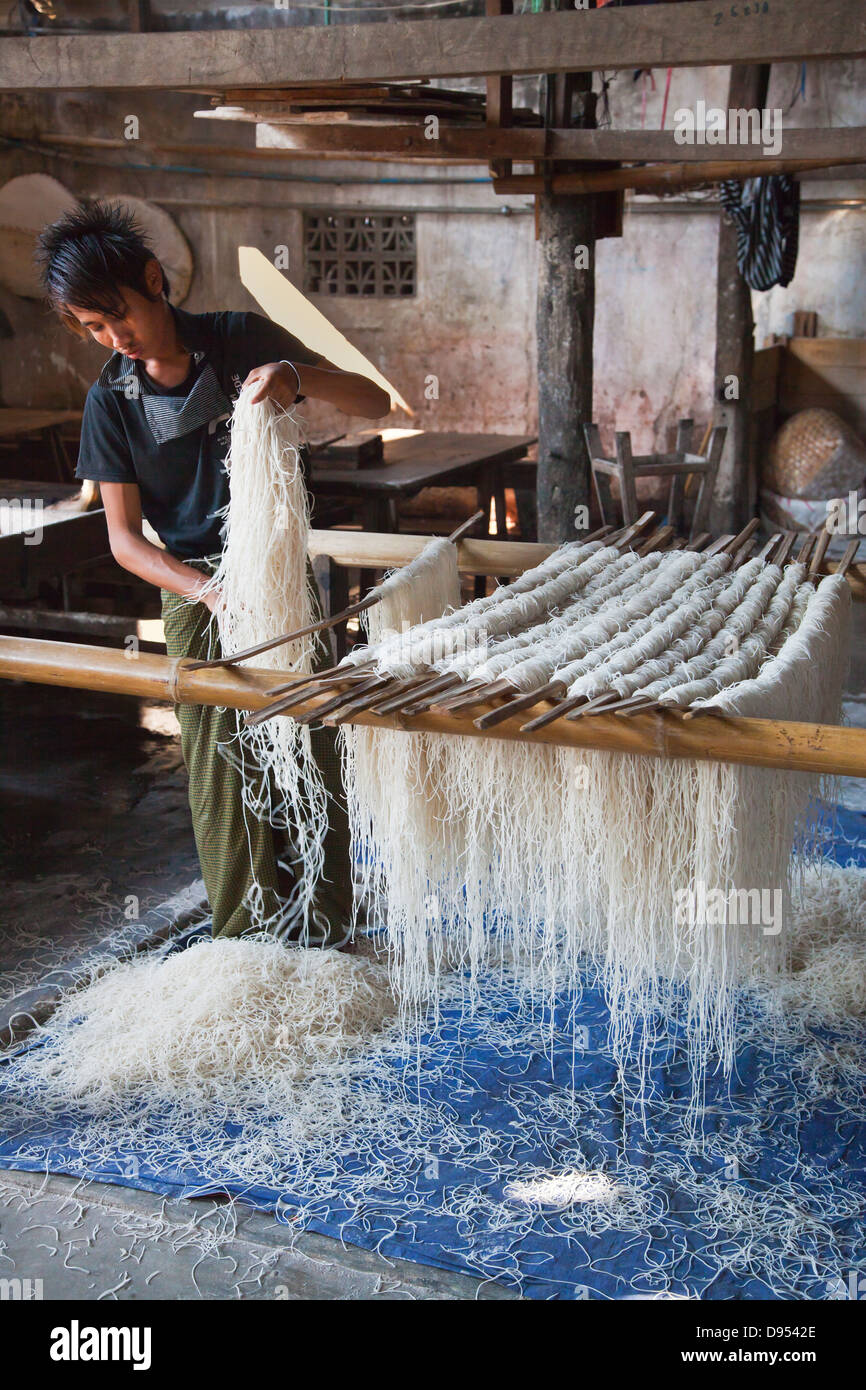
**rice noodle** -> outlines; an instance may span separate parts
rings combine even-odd
[[[268,399],[253,405],[250,389],[241,392],[232,419],[228,469],[231,496],[225,515],[225,542],[220,564],[209,586],[220,593],[216,614],[222,650],[229,654],[310,625],[317,616],[307,559],[309,504],[300,461],[301,427],[296,417]],[[242,772],[245,802],[255,816],[288,831],[300,868],[293,897],[266,916],[262,885],[254,884],[250,905],[253,926],[280,935],[299,926],[305,933],[316,919],[315,897],[324,867],[324,838],[327,825],[327,792],[311,748],[309,728],[285,717],[247,728],[242,711],[238,711],[236,738],[221,750]],[[262,670],[310,672],[318,638],[309,636],[253,657],[246,664]]]

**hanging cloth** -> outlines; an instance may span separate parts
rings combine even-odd
[[[740,182],[735,180],[721,181],[720,190],[722,204],[734,221],[737,233],[737,263],[744,280],[752,289],[767,290],[778,284],[786,287],[793,277],[797,261],[799,226],[799,184],[787,174],[766,176]]]

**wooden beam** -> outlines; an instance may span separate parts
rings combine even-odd
[[[312,529],[309,534],[308,552],[311,557],[327,556],[340,566],[383,570],[408,564],[423,550],[431,537],[401,533],[381,533],[334,529],[324,530]],[[458,569],[465,574],[516,576],[540,564],[552,554],[555,547],[540,543],[465,538],[458,542]]]
[[[562,174],[551,171],[549,183],[540,178],[536,201],[538,249],[538,282],[536,319],[538,406],[537,534],[541,540],[560,543],[579,538],[576,526],[577,507],[589,509],[591,482],[590,464],[582,427],[593,419],[593,351],[595,288],[596,198],[584,195],[560,195],[555,182],[576,177],[567,163]],[[592,74],[547,74],[546,113],[550,123],[561,128],[570,123],[587,129],[596,126]]]
[[[431,78],[779,62],[852,57],[866,55],[866,9],[856,0],[758,0],[748,7],[723,5],[717,0],[694,0],[688,3],[470,18],[322,26],[121,34],[46,35],[4,38],[0,90],[222,90],[227,86],[284,86],[286,82],[391,81]]]
[[[828,161],[780,159],[774,162],[741,158],[733,161],[658,165],[608,170],[594,170],[578,173],[554,174],[549,183],[540,175],[516,175],[494,179],[493,188],[496,194],[538,194],[548,186],[555,195],[596,193],[624,189],[632,189],[648,192],[670,192],[731,178],[742,179],[780,173],[803,174],[817,167],[828,167]],[[832,163],[842,169],[849,163],[854,164],[860,160],[859,156],[836,157]]]
[[[485,117],[488,130],[491,134],[503,135],[507,127],[511,126],[513,114],[513,78],[509,75],[486,78],[486,104]],[[486,15],[492,17],[513,14],[513,0],[486,0]],[[492,158],[490,173],[499,176],[506,176],[512,174],[512,161],[510,156]],[[438,133],[440,140],[443,132],[441,122]]]
[[[785,130],[779,156],[766,155],[756,146],[726,143],[722,145],[676,144],[673,131],[593,129],[551,129],[545,133],[541,127],[485,128],[440,122],[436,153],[450,162],[483,162],[507,158],[526,163],[546,159],[615,162],[720,163],[760,157],[771,174],[778,159],[866,159],[866,127]],[[430,157],[432,143],[425,137],[423,122],[366,127],[352,122],[316,125],[279,124],[268,114],[257,123],[257,148],[311,157],[364,155],[383,158]],[[249,120],[256,120],[261,112],[249,112]],[[237,118],[240,123],[248,119],[246,114]]]
[[[866,729],[803,723],[705,715],[687,722],[662,714],[637,715],[628,720],[601,715],[576,721],[562,719],[534,733],[522,734],[519,726],[543,710],[535,706],[488,731],[479,731],[471,718],[429,713],[412,718],[357,713],[350,722],[380,728],[431,732],[628,753],[665,758],[674,757],[866,778]],[[185,672],[182,662],[160,655],[128,652],[78,644],[0,636],[0,678],[71,688],[95,690],[180,703],[254,710],[267,706],[273,687],[304,678],[297,674],[225,668]],[[333,693],[328,692],[294,706],[293,715],[312,711]]]
[[[754,324],[750,289],[740,274],[737,263],[737,230],[731,218],[720,217],[717,250],[713,425],[726,427],[726,435],[710,512],[711,529],[724,531],[730,528],[738,531],[757,511],[757,486],[752,458],[751,399],[754,346]],[[768,66],[750,67],[736,65],[731,68],[728,92],[728,107],[763,108],[766,99],[770,70]]]
[[[191,157],[200,160],[276,161],[282,158],[355,158],[477,164],[508,157],[520,162],[537,162],[545,143],[542,129],[500,131],[441,126],[435,156],[431,156],[431,144],[418,126],[368,127],[275,127],[258,125],[256,135],[268,134],[268,142],[255,147],[188,141],[136,142],[137,154]],[[714,166],[729,168],[747,161],[759,173],[780,172],[781,157],[750,158],[748,146],[675,146],[670,132],[591,130],[552,130],[548,158],[603,162],[667,160],[669,167],[625,171],[631,177],[669,187],[679,179],[719,177]],[[786,133],[784,159],[806,161],[813,170],[813,160],[860,161],[844,177],[860,176],[866,155],[866,126],[841,130],[797,130]],[[26,141],[27,146],[39,146],[46,151],[82,149],[129,154],[129,142],[119,138],[51,131]],[[588,170],[585,178],[598,181],[598,171]]]

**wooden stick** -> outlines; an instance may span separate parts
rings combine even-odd
[[[813,544],[816,538],[814,534],[810,533],[805,536],[802,543],[797,556],[798,563],[806,564]]]
[[[655,703],[653,699],[648,700],[639,689],[630,696],[618,698],[606,708],[611,712],[620,710],[631,706],[636,703]]]
[[[432,689],[417,698],[411,697],[399,706],[399,713],[406,715],[413,715],[429,708],[438,700],[440,691],[444,693],[452,688],[450,684],[446,686],[440,686],[439,690]]]
[[[357,699],[351,695],[343,704],[339,705],[333,710],[322,717],[322,722],[330,726],[334,726],[352,719],[360,713],[369,712],[378,698],[378,694],[368,692]]]
[[[452,688],[455,682],[460,680],[452,672],[426,681],[414,691],[407,695],[400,698],[400,702],[397,708],[404,712],[411,710],[419,703],[432,701],[433,697],[441,691]]]
[[[756,543],[756,539],[754,535],[749,537],[736,553],[733,558],[731,568],[736,569],[743,565],[749,559],[750,554]]]
[[[546,727],[568,712],[586,702],[586,696],[580,696],[570,697],[556,705],[550,710],[521,726],[521,732],[536,732]]]
[[[712,538],[710,532],[703,532],[689,542],[687,548],[693,551],[700,552],[703,548]]]
[[[781,545],[773,562],[780,567],[784,566],[787,563],[796,540],[796,532],[783,532],[784,537]]]
[[[308,724],[328,713],[339,708],[347,703],[347,692],[343,691],[334,697],[313,709],[294,716],[299,724]],[[390,681],[389,677],[374,676],[348,694],[348,698],[354,700],[364,692],[381,688]]]
[[[263,722],[277,714],[286,714],[295,706],[305,704],[310,699],[326,693],[338,685],[342,687],[349,686],[341,692],[345,696],[358,688],[358,680],[348,682],[344,679],[329,678],[318,685],[304,680],[288,683],[274,687],[269,693],[272,696],[286,692],[281,699],[276,700],[260,711],[251,721],[253,725]]]
[[[392,702],[396,709],[408,691],[420,685],[425,677],[397,681],[387,693],[387,698],[383,701],[379,695],[369,708],[378,713],[388,713]]]
[[[709,704],[699,708],[689,707],[680,711],[683,720],[691,720],[706,713],[715,712],[720,718],[718,709],[713,704]]]
[[[289,632],[236,653],[211,660],[201,660],[190,664],[190,669],[202,670],[230,666],[316,632],[325,630],[354,615],[362,612],[379,602],[378,595],[369,595],[362,601],[355,604],[328,618],[318,620],[300,629]]]
[[[778,542],[782,540],[783,533],[774,533],[764,546],[758,553],[756,558],[762,561],[769,561],[769,557],[771,552],[775,547]]]
[[[359,680],[368,674],[374,663],[370,662],[352,666],[348,666],[340,670],[332,668],[325,672],[300,678],[296,681],[287,682],[274,687],[271,692],[275,696],[288,691],[296,694],[307,687],[315,686],[325,689],[335,685]]]
[[[612,525],[605,525],[582,537],[578,537],[582,544],[587,544],[598,539],[612,539],[612,534],[616,534]]]
[[[449,710],[453,707],[457,707],[466,700],[467,705],[473,702],[465,698],[474,691],[482,688],[489,682],[479,679],[467,682],[461,682],[455,690],[447,692],[444,696],[438,696],[436,702],[436,708],[443,711]]]
[[[650,510],[642,514],[636,522],[626,528],[616,539],[615,544],[621,549],[625,547],[652,524],[656,516],[656,511]],[[614,537],[608,537],[609,544],[614,542]]]
[[[450,543],[455,544],[474,527],[475,524],[485,516],[484,508],[480,508],[470,517],[455,529],[447,538]]]
[[[661,702],[657,699],[649,697],[640,698],[636,695],[632,701],[624,701],[622,707],[611,706],[611,711],[622,717],[630,717],[634,714],[663,709]]]
[[[230,666],[308,635],[326,630],[367,610],[381,601],[381,595],[373,593],[333,615],[233,654],[215,659],[197,661],[191,664],[189,669],[211,669]],[[478,509],[473,515],[455,529],[447,539],[456,544],[485,514],[483,509]]]
[[[758,528],[760,523],[758,518],[752,518],[738,535],[733,538],[724,549],[728,553],[734,555],[734,564],[736,565],[738,556],[744,546],[750,539]]]
[[[406,682],[408,689],[401,690],[397,686],[391,691],[386,693],[386,698],[377,697],[376,701],[371,705],[371,709],[378,715],[389,715],[403,708],[404,703],[411,695],[411,688],[417,682]]]
[[[734,716],[724,719],[713,715],[688,723],[651,714],[630,719],[559,720],[554,728],[526,735],[514,722],[501,725],[493,735],[478,731],[470,720],[429,713],[405,723],[391,719],[386,727],[579,748],[591,748],[665,758],[673,757],[866,778],[866,730],[792,721],[765,720]],[[183,663],[158,654],[139,652],[132,661],[124,651],[102,647],[0,635],[0,678],[64,687],[106,691],[169,702],[259,711],[270,702],[273,678],[291,673],[223,670],[191,672]],[[375,727],[383,725],[374,715],[360,714],[355,722]]]
[[[396,679],[388,674],[383,674],[380,678],[381,684],[376,687],[370,685],[347,689],[344,693],[344,698],[354,702],[358,700],[362,690],[371,690],[375,692],[371,695],[363,697],[363,703],[370,708],[382,701],[395,697],[399,699],[405,698],[402,692],[411,682]]]
[[[860,537],[856,537],[849,543],[835,572],[838,575],[844,576],[856,555],[860,545]]]
[[[816,580],[820,578],[819,569],[822,563],[831,539],[831,534],[825,525],[818,538],[814,553],[809,567],[808,574],[811,579]]]
[[[673,536],[674,532],[672,526],[664,526],[660,528],[641,545],[635,552],[639,557],[643,557],[654,551],[664,549],[668,542]]]
[[[470,707],[493,698],[498,695],[512,693],[515,689],[506,678],[500,678],[492,682],[480,682],[473,691],[467,689],[448,701],[447,708],[452,711]]]
[[[498,709],[490,712],[474,721],[476,727],[481,728],[492,727],[499,723],[544,699],[561,697],[565,693],[566,687],[563,682],[554,679],[543,686],[506,703]]]
[[[617,693],[608,691],[596,697],[582,707],[567,714],[566,718],[573,720],[592,714],[606,712],[608,707],[619,702],[620,698]]]
[[[247,716],[244,722],[248,727],[254,727],[265,722],[278,715],[286,713],[300,704],[304,704],[309,696],[304,696],[299,699],[289,694],[280,700],[275,701]]]
[[[709,545],[703,553],[707,556],[712,556],[718,553],[725,552],[732,541],[736,539],[732,534],[725,534],[720,537]]]

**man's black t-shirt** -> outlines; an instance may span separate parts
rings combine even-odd
[[[149,378],[142,364],[115,352],[88,393],[85,405],[76,477],[104,482],[136,483],[140,490],[143,513],[170,553],[183,560],[219,554],[222,548],[222,519],[218,513],[229,503],[228,480],[224,465],[229,442],[228,419],[243,382],[253,368],[282,359],[313,366],[321,358],[280,326],[255,313],[227,312],[193,315],[172,307],[181,341],[192,355],[189,377],[178,387],[165,389]]]

